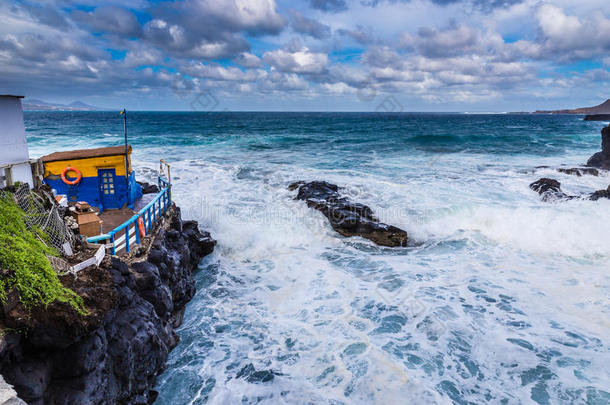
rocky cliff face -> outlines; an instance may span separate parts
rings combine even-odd
[[[556,110],[545,110],[543,111],[539,110],[534,113],[557,114],[610,114],[610,98],[601,104],[593,107],[588,107],[572,109]]]
[[[203,257],[211,253],[216,243],[207,232],[200,232],[195,221],[181,221],[179,208],[172,208],[147,249],[128,259],[106,258],[100,268],[90,268],[82,271],[77,279],[63,278],[62,282],[82,296],[91,314],[84,318],[80,317],[65,304],[55,303],[45,309],[24,310],[15,297],[9,297],[0,315],[0,321],[9,330],[20,332],[7,334],[0,339],[0,372],[15,389],[21,398],[31,405],[54,404],[151,404],[157,396],[153,389],[156,377],[164,368],[168,354],[178,341],[174,330],[181,322],[185,304],[194,296],[195,289],[192,275]]]

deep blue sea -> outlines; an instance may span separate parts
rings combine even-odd
[[[610,404],[610,200],[544,203],[527,185],[541,177],[556,178],[567,193],[584,193],[609,187],[609,175],[574,177],[556,172],[554,168],[578,166],[600,148],[602,122],[585,122],[578,116],[333,113],[189,113],[135,112],[128,115],[129,142],[134,146],[134,163],[139,179],[153,181],[160,157],[172,163],[173,195],[185,218],[196,220],[219,241],[215,253],[204,260],[196,276],[197,290],[178,331],[181,341],[170,355],[167,370],[158,378],[159,404],[483,404]],[[412,242],[407,248],[381,248],[364,239],[342,237],[331,229],[323,215],[295,199],[286,186],[295,180],[325,180],[344,187],[343,193],[373,208],[383,221],[408,230]],[[25,112],[25,120],[32,157],[59,150],[118,145],[123,141],[121,116],[113,112]],[[251,382],[237,375],[246,365],[276,373],[270,382]]]

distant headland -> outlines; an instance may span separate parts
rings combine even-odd
[[[533,112],[539,114],[584,114],[589,115],[610,114],[610,99],[597,106],[572,109],[556,110],[540,110]]]
[[[36,99],[31,99],[27,98],[23,100],[23,109],[28,110],[41,111],[39,110],[48,111],[103,111],[108,109],[95,106],[89,105],[81,101],[75,101],[71,103],[66,105],[57,103],[51,103]]]

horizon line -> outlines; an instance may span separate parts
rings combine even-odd
[[[172,112],[189,113],[233,113],[237,112],[252,113],[357,113],[380,114],[478,114],[482,115],[489,114],[506,115],[510,114],[515,115],[587,115],[584,113],[555,113],[531,111],[381,111],[359,110],[241,110],[237,109],[233,110],[214,110],[208,111],[186,110],[172,110],[140,109],[127,110],[127,112],[159,112],[168,113]],[[23,109],[24,112],[119,112],[124,109],[102,109],[80,110],[58,109]]]

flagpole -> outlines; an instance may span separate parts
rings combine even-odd
[[[125,176],[126,180],[127,200],[128,206],[130,202],[130,192],[129,169],[129,157],[128,150],[127,129],[126,124],[127,118],[126,109],[122,109],[124,110],[120,113],[123,115],[124,133],[125,158],[125,166],[126,174]]]

